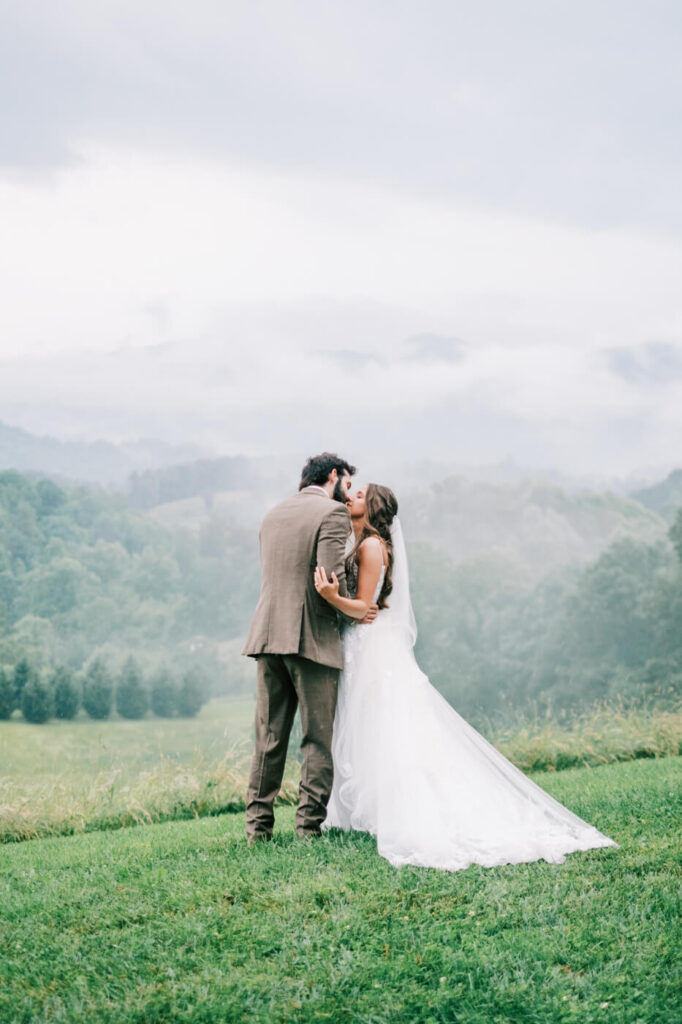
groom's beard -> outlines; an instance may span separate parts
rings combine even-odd
[[[348,493],[341,480],[337,480],[335,486],[332,496],[334,500],[344,505],[348,503]]]

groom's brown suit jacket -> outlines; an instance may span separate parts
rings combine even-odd
[[[253,656],[267,654],[298,655],[316,663],[339,669],[344,667],[338,619],[335,609],[320,597],[314,587],[313,574],[316,565],[324,566],[328,575],[335,572],[340,584],[339,593],[346,596],[345,547],[351,531],[350,516],[346,506],[330,498],[320,488],[308,487],[273,508],[263,519],[260,534],[260,544],[262,580],[260,597],[242,654]]]

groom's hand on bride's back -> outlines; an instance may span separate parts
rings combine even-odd
[[[376,619],[378,611],[378,604],[371,604],[364,618],[359,621],[363,624],[368,624],[372,623]]]

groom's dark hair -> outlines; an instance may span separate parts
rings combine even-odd
[[[352,477],[356,472],[356,468],[335,454],[324,452],[308,459],[302,470],[299,490],[311,485],[322,486],[326,484],[333,469],[337,470],[339,477],[346,473]]]

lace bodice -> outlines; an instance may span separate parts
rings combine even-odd
[[[353,558],[348,562],[347,569],[347,587],[349,596],[354,598],[357,594],[358,580],[358,566],[357,561]],[[376,603],[380,594],[382,589],[386,571],[386,566],[382,566],[380,576],[372,599],[373,603]]]

